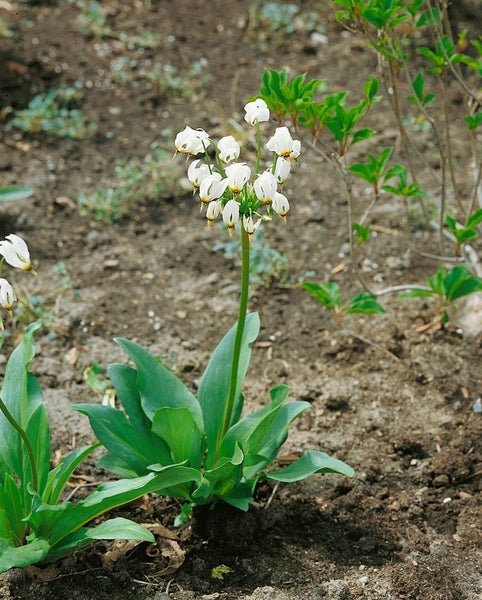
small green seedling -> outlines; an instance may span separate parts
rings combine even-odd
[[[343,304],[339,285],[334,282],[329,282],[321,284],[310,282],[305,282],[301,286],[316,299],[332,314],[335,321],[338,325],[342,322],[345,315],[350,314],[381,314],[385,312],[383,308],[377,301],[376,296],[368,293],[359,293],[347,302]]]
[[[448,230],[454,235],[456,242],[455,254],[458,255],[461,245],[471,239],[477,237],[478,233],[477,228],[482,222],[482,207],[468,217],[465,226],[459,225],[455,219],[449,215],[447,215],[445,220]]]
[[[464,265],[458,265],[447,271],[445,266],[440,267],[433,277],[427,278],[428,288],[412,290],[401,294],[399,298],[432,297],[438,298],[439,307],[438,311],[439,319],[439,324],[442,328],[449,322],[448,309],[455,307],[455,300],[478,291],[482,291],[482,279],[469,273],[468,268]]]

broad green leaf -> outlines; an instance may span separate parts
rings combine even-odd
[[[10,186],[0,187],[0,202],[6,202],[19,200],[24,199],[30,196],[34,193],[33,189],[29,187],[17,185]]]
[[[36,393],[29,398],[29,390],[37,392],[39,387],[34,388],[33,383],[34,377],[28,370],[29,365],[35,353],[33,341],[33,333],[40,328],[40,323],[31,323],[26,329],[22,341],[13,351],[7,363],[0,396],[10,412],[20,425],[25,429],[32,415],[43,402],[41,395]],[[12,426],[0,410],[0,473],[7,472],[15,473],[22,479],[23,462],[22,458],[24,454],[23,443],[18,433]],[[49,441],[46,447],[50,447]]]
[[[159,362],[148,352],[136,344],[124,338],[117,338],[116,341],[120,346],[133,361],[137,368],[137,387],[141,398],[143,410],[148,418],[152,420],[156,409],[165,407],[178,408],[184,407],[188,408],[193,416],[199,429],[203,431],[203,419],[201,409],[197,400],[184,384],[172,372]]]
[[[282,406],[256,455],[250,455],[246,457],[245,462],[244,476],[248,479],[258,474],[262,470],[271,464],[278,454],[281,447],[287,439],[291,423],[303,412],[311,407],[310,403],[303,401],[294,401]]]
[[[48,504],[56,504],[59,500],[65,486],[73,473],[80,463],[100,445],[98,442],[89,446],[82,447],[69,454],[62,460],[58,466],[50,471],[48,481],[45,487],[42,491],[42,500]]]
[[[97,461],[96,466],[112,473],[116,475],[121,478],[126,478],[128,479],[136,477],[140,475],[130,467],[129,464],[124,461],[120,458],[110,453],[104,455]]]
[[[364,128],[357,131],[353,134],[353,136],[351,144],[354,144],[368,139],[377,133],[376,132],[376,131],[372,129],[368,128]]]
[[[323,452],[313,451],[309,451],[299,459],[287,466],[275,472],[266,473],[266,478],[284,482],[295,482],[306,478],[316,473],[322,472],[325,473],[336,473],[350,477],[354,477],[354,470],[348,465],[342,461],[331,457]]]
[[[218,439],[218,435],[222,427],[225,406],[229,391],[233,349],[237,326],[233,326],[223,338],[214,351],[200,381],[198,393],[199,403],[202,409],[207,439],[208,452],[204,463],[209,470],[213,465],[214,455]],[[250,345],[257,337],[260,327],[258,313],[249,313],[246,319],[242,343],[235,398],[239,398],[241,394],[241,389],[248,367],[251,353]]]
[[[328,282],[323,284],[319,284],[312,282],[306,282],[301,286],[329,310],[333,310],[338,307],[341,307],[342,302],[340,289],[338,284],[334,282]]]
[[[160,493],[164,490],[177,485],[192,482],[199,484],[201,476],[197,470],[177,465],[161,468],[156,474],[152,473],[146,476],[127,480],[120,480],[100,485],[97,490],[75,505],[68,503],[64,505],[65,509],[59,515],[57,507],[53,507],[44,504],[32,514],[31,521],[35,522],[35,528],[39,535],[44,527],[49,533],[48,538],[52,548],[65,537],[76,531],[90,521],[112,509],[152,492]]]
[[[0,485],[0,512],[3,514],[1,522],[2,529],[0,532],[1,536],[11,540],[13,544],[17,545],[21,543],[25,533],[26,526],[23,521],[24,517],[30,513],[32,502],[32,496],[27,493],[26,486],[19,486],[11,473],[7,472],[3,474],[3,480]]]
[[[411,290],[403,293],[398,296],[399,299],[406,299],[422,297],[429,297],[434,295],[434,292],[433,292],[429,290],[419,289],[414,289],[416,290]]]
[[[17,547],[12,546],[5,540],[0,537],[0,574],[8,570],[15,567],[19,568],[28,566],[39,562],[46,557],[50,549],[49,543],[43,539],[35,539],[25,545]]]
[[[468,228],[474,228],[478,226],[478,225],[482,223],[482,208],[480,208],[471,215],[469,217],[467,221],[466,226]]]
[[[93,528],[87,528],[86,537],[93,540],[112,539],[135,540],[154,542],[154,535],[146,528],[128,519],[118,517],[107,520]]]
[[[271,391],[271,399],[270,404],[260,409],[254,413],[247,415],[229,429],[224,438],[220,448],[220,456],[228,456],[232,455],[237,443],[247,455],[256,454],[263,443],[265,437],[271,428],[273,423],[289,393],[289,386],[281,385]]]
[[[450,270],[444,279],[444,286],[447,299],[452,301],[481,289],[482,285],[482,279],[469,275],[467,268],[463,265],[458,265]]]
[[[158,409],[155,413],[153,418],[152,429],[154,433],[162,439],[170,450],[171,458],[171,463],[178,463],[186,461],[187,465],[197,469],[200,469],[205,449],[204,438],[203,432],[199,430],[193,416],[187,408],[174,408],[166,407]]]
[[[155,444],[148,435],[145,439],[133,427],[123,412],[115,408],[98,404],[78,404],[73,406],[74,409],[88,416],[91,426],[100,442],[116,457],[122,460],[139,475],[144,475],[148,473],[148,465],[159,462],[164,465],[172,464],[171,454],[165,442],[158,438]]]
[[[201,483],[193,493],[192,498],[195,503],[199,505],[205,504],[213,501],[217,497],[223,498],[227,494],[240,482],[243,475],[243,468],[244,454],[238,444],[235,449],[232,458],[224,457],[218,460],[215,468],[205,471]]]
[[[348,304],[347,311],[348,314],[379,314],[386,313],[384,309],[378,302],[376,296],[368,293],[360,293],[350,300]]]

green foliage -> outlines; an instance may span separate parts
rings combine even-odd
[[[454,301],[458,299],[478,291],[482,291],[482,279],[471,274],[465,265],[458,265],[447,271],[445,266],[440,267],[433,277],[427,277],[428,289],[417,289],[401,294],[399,298],[433,297],[437,297],[439,304],[440,323],[443,325],[449,321],[447,311],[454,306]]]
[[[44,132],[61,137],[75,139],[82,139],[88,137],[94,133],[96,128],[95,124],[87,121],[82,112],[76,107],[82,99],[81,85],[72,87],[62,87],[50,89],[47,93],[38,95],[33,98],[26,109],[16,111],[10,125],[31,133]]]
[[[456,254],[460,246],[467,241],[478,236],[477,228],[482,222],[482,208],[474,212],[467,220],[465,226],[460,226],[454,218],[449,215],[446,215],[445,222],[448,228],[455,238],[457,243]]]
[[[264,236],[263,232],[258,230],[251,240],[250,253],[250,264],[249,279],[252,290],[269,285],[273,281],[284,283],[288,280],[289,267],[288,258],[271,247],[268,243],[264,242]],[[226,242],[219,242],[214,245],[212,249],[214,252],[222,250],[225,258],[234,259],[237,263],[241,263],[241,245],[238,239]]]
[[[355,222],[352,222],[352,226],[354,231],[356,235],[357,243],[361,244],[367,241],[370,237],[371,233],[369,224],[365,226]]]
[[[391,173],[387,169],[387,164],[393,151],[393,148],[387,148],[382,150],[378,158],[369,152],[366,153],[367,161],[366,163],[355,163],[350,166],[349,169],[354,174],[370,183],[372,185],[375,195],[378,196],[380,183],[383,183]]]
[[[269,404],[252,414],[241,417],[244,399],[241,389],[250,359],[250,347],[259,332],[259,318],[255,312],[247,316],[239,357],[235,399],[231,414],[225,415],[231,380],[230,371],[236,327],[227,333],[216,348],[199,383],[198,394],[196,398],[179,379],[143,348],[123,338],[115,340],[134,363],[135,368],[121,364],[110,365],[108,372],[124,410],[99,405],[83,404],[73,407],[89,417],[93,430],[108,452],[99,462],[100,466],[123,476],[142,476],[167,469],[195,472],[197,477],[158,492],[180,498],[192,505],[210,505],[220,500],[247,511],[259,479],[267,478],[283,481],[296,481],[316,472],[334,472],[351,476],[354,472],[347,465],[320,452],[311,453],[287,467],[272,472],[270,468],[287,436],[290,423],[309,407],[309,403],[297,401],[286,403],[289,389],[282,385],[271,390]],[[190,510],[186,509],[180,520],[188,518]],[[223,431],[225,421],[229,426]]]
[[[324,84],[324,80],[320,79],[313,79],[305,84],[306,74],[302,74],[289,81],[286,70],[278,71],[272,69],[268,69],[263,72],[259,96],[265,101],[269,108],[277,117],[282,122],[287,114],[295,124],[298,118],[303,111],[304,106],[314,102],[314,93]]]
[[[153,541],[153,535],[147,530],[124,518],[114,518],[89,528],[87,524],[110,510],[164,486],[173,487],[197,476],[191,469],[160,469],[157,474],[152,473],[140,478],[105,483],[77,504],[60,499],[70,477],[79,464],[96,448],[98,444],[78,449],[65,457],[58,465],[51,469],[50,436],[47,411],[38,382],[28,367],[34,356],[33,334],[40,326],[36,323],[27,327],[23,340],[9,357],[0,394],[0,573],[14,567],[24,567],[38,562],[54,560],[89,544],[98,539],[131,539]]]
[[[334,282],[329,282],[321,284],[310,282],[306,282],[301,286],[328,310],[332,313],[336,322],[341,323],[345,315],[350,314],[381,314],[385,312],[382,306],[378,303],[375,295],[367,293],[360,293],[356,295],[347,302],[343,304],[340,288],[338,284]]]
[[[7,202],[19,200],[27,198],[31,196],[35,192],[32,188],[24,186],[16,185],[12,185],[10,186],[0,187],[0,202]]]

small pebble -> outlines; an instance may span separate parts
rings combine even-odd
[[[472,407],[473,412],[477,414],[481,414],[482,412],[482,398],[480,397],[478,397],[474,403]]]

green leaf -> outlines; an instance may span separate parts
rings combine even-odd
[[[39,562],[46,557],[50,549],[49,543],[45,540],[41,539],[35,539],[28,543],[19,547],[15,547],[9,544],[8,540],[0,538],[0,574],[14,567],[20,568],[28,566]]]
[[[238,444],[248,456],[252,454],[257,454],[263,442],[289,393],[289,386],[281,385],[271,391],[271,400],[270,404],[260,409],[254,413],[247,415],[229,429],[222,442],[220,449],[220,456],[231,456]]]
[[[278,471],[272,472],[266,474],[267,478],[284,482],[295,482],[306,478],[316,473],[322,472],[325,473],[336,473],[350,477],[354,477],[354,471],[349,465],[322,452],[314,451],[309,451],[299,459]]]
[[[95,540],[112,539],[137,540],[149,542],[153,542],[155,539],[152,533],[144,527],[128,519],[118,517],[107,520],[93,528],[89,528],[86,533],[86,537]]]
[[[202,410],[207,438],[207,455],[204,463],[209,470],[213,465],[214,455],[218,440],[218,435],[222,428],[225,405],[229,391],[234,342],[237,326],[233,326],[223,338],[214,351],[200,381],[198,392],[198,397]],[[250,345],[257,337],[260,325],[258,313],[251,313],[247,315],[242,342],[235,398],[241,398],[241,389],[248,367],[251,353]]]
[[[215,468],[204,471],[201,483],[193,493],[192,498],[195,503],[200,505],[212,502],[216,497],[223,498],[240,483],[243,473],[243,468],[244,454],[239,445],[236,445],[232,457],[223,457],[218,460]]]
[[[29,187],[17,185],[10,186],[0,187],[0,202],[6,202],[19,200],[24,199],[30,196],[34,193],[33,189]]]
[[[319,284],[312,282],[306,282],[301,286],[329,310],[341,307],[342,302],[340,289],[338,284],[334,282],[328,282],[323,284]]]
[[[175,408],[165,407],[157,410],[154,415],[152,427],[154,433],[160,437],[168,447],[171,455],[171,463],[178,463],[186,461],[187,465],[197,469],[201,468],[202,461],[205,449],[205,445],[203,441],[204,434],[198,428],[193,416],[187,408]]]
[[[62,540],[79,529],[90,521],[112,509],[137,499],[147,493],[154,492],[162,494],[165,489],[190,482],[200,483],[201,477],[199,471],[180,465],[173,465],[159,468],[156,473],[152,473],[146,476],[133,479],[115,481],[100,485],[97,490],[75,505],[68,503],[59,507],[42,504],[31,516],[29,521],[39,537],[44,537],[49,540],[52,548]]]
[[[42,497],[43,501],[49,504],[56,504],[59,500],[64,488],[72,474],[80,463],[100,445],[96,443],[89,446],[82,447],[67,455],[56,468],[50,471],[48,481],[42,493]]]
[[[91,426],[100,442],[117,458],[124,462],[139,475],[144,475],[148,473],[148,465],[153,463],[172,464],[172,458],[168,447],[158,436],[155,443],[150,436],[150,431],[146,429],[146,437],[142,431],[136,431],[124,413],[120,409],[98,404],[75,404],[71,406],[76,410],[88,416]]]
[[[137,388],[140,395],[143,409],[147,417],[152,420],[156,409],[165,407],[178,408],[184,407],[188,408],[194,418],[199,429],[203,431],[203,419],[200,405],[197,400],[184,384],[172,372],[159,362],[148,352],[136,344],[124,338],[117,338],[116,341],[120,346],[133,361],[137,368]]]
[[[355,132],[353,136],[351,144],[354,144],[368,139],[373,136],[376,132],[375,130],[368,128],[364,128]]]
[[[351,299],[348,304],[347,311],[348,314],[381,314],[386,313],[384,309],[378,302],[376,296],[369,293],[360,293]]]

